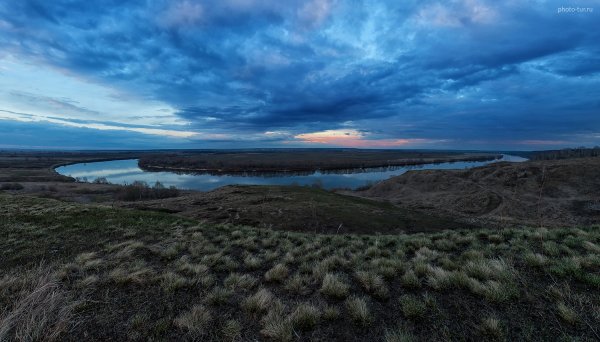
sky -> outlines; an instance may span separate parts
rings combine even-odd
[[[600,145],[600,0],[451,0],[441,1],[419,0],[348,1],[336,0],[204,0],[87,0],[0,0],[0,148],[97,149],[323,147],[528,150]]]

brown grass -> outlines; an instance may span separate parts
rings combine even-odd
[[[12,289],[18,294],[16,299],[0,317],[0,341],[52,341],[59,340],[62,334],[73,324],[73,309],[74,305],[68,293],[62,288],[48,268],[41,266],[37,268],[24,272],[25,277],[19,288]]]

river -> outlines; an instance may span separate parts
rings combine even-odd
[[[368,169],[343,170],[334,172],[306,172],[301,174],[285,173],[219,175],[207,174],[184,174],[166,171],[160,172],[148,172],[139,168],[137,159],[106,161],[100,162],[80,163],[58,167],[56,171],[60,174],[91,182],[100,177],[106,178],[110,183],[119,184],[127,184],[137,181],[144,181],[151,185],[158,181],[167,186],[176,186],[177,188],[207,191],[223,186],[236,184],[257,185],[317,185],[326,189],[341,188],[355,189],[359,187],[405,173],[410,170],[447,169],[466,169],[500,161],[521,162],[528,159],[510,155],[503,155],[503,158],[497,160],[481,162],[450,162],[431,164],[424,164],[415,166],[387,167]]]

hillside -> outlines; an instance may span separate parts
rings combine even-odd
[[[600,230],[597,226],[579,229],[551,229],[458,230],[406,235],[326,235],[273,231],[240,226],[208,224],[167,214],[71,203],[0,193],[0,260],[0,340],[51,340],[70,341],[93,340],[300,341],[342,340],[346,341],[549,340],[597,340],[600,328]]]
[[[600,158],[574,158],[574,159],[512,163],[501,162],[466,170],[425,170],[407,173],[378,183],[366,191],[356,193],[361,196],[387,200],[402,207],[423,210],[438,214],[445,214],[471,223],[520,226],[525,225],[554,227],[587,225],[600,223]]]
[[[189,192],[173,198],[119,204],[128,207],[146,210],[163,211],[177,214],[185,217],[205,220],[215,223],[227,223],[279,230],[325,233],[392,234],[432,231],[447,229],[468,228],[473,226],[452,219],[400,208],[388,203],[338,194],[316,188],[301,186],[258,186],[236,185],[223,187],[207,192]]]

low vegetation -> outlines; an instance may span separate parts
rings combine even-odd
[[[161,199],[173,197],[177,197],[179,195],[179,191],[175,186],[165,187],[161,182],[157,182],[151,187],[146,182],[140,181],[136,181],[130,184],[119,187],[119,190],[115,194],[115,199],[126,201],[137,201],[146,200]],[[109,184],[105,179],[97,179],[93,182],[97,184]]]
[[[564,159],[577,158],[596,157],[600,157],[600,146],[595,146],[597,147],[589,148],[582,147],[576,148],[567,148],[559,150],[536,151],[530,153],[530,159],[535,160],[549,160]]]
[[[76,204],[0,192],[0,309],[0,340],[175,340],[230,341],[262,340],[275,341],[334,340],[354,341],[529,340],[597,340],[600,330],[600,226],[550,229],[536,228],[457,230],[415,234],[379,235],[327,235],[279,231],[241,226],[212,224],[161,213]]]
[[[21,190],[25,187],[22,184],[18,183],[5,183],[1,185],[0,186],[0,190]]]

